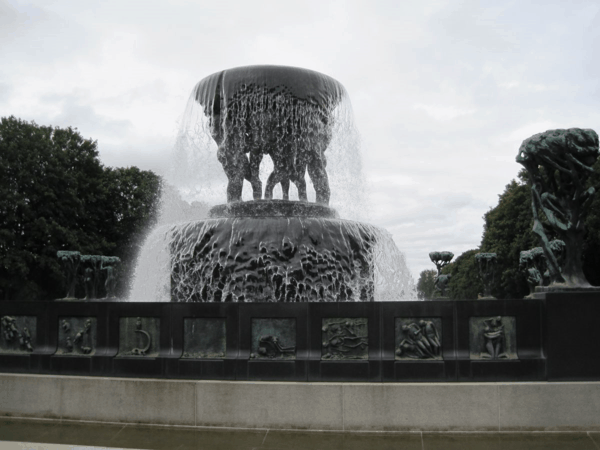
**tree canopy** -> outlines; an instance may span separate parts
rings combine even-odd
[[[529,293],[529,290],[524,273],[519,269],[519,260],[520,252],[539,246],[538,238],[532,231],[533,220],[530,188],[527,183],[527,173],[523,168],[520,172],[517,180],[513,180],[506,186],[504,191],[499,197],[498,205],[487,212],[484,216],[484,230],[480,247],[480,252],[496,253],[498,270],[492,290],[493,294],[496,298],[521,298]]]
[[[449,285],[448,296],[454,300],[470,300],[477,299],[479,294],[483,292],[483,287],[479,275],[479,271],[475,255],[481,251],[478,249],[474,249],[465,252],[458,256],[454,261],[444,268],[443,272],[451,275]]]
[[[432,299],[435,289],[435,279],[437,275],[437,270],[431,269],[428,269],[421,271],[417,285],[417,293],[419,299]]]
[[[14,118],[0,118],[0,287],[2,299],[35,300],[57,298],[63,294],[63,276],[56,257],[57,250],[74,250],[86,254],[112,255],[120,257],[127,272],[136,253],[137,243],[146,227],[155,218],[161,183],[160,177],[149,171],[142,171],[135,167],[114,169],[103,166],[98,158],[97,142],[82,137],[76,129],[41,126]]]

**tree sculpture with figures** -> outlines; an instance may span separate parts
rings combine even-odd
[[[533,223],[533,231],[539,236],[549,272],[551,282],[549,288],[553,290],[559,288],[587,288],[591,287],[583,272],[582,263],[582,245],[584,237],[584,220],[595,191],[594,187],[588,187],[587,182],[593,171],[592,167],[600,155],[598,135],[594,130],[573,128],[547,131],[530,137],[522,143],[516,160],[526,168],[529,173],[531,181]],[[557,256],[550,245],[550,239],[543,225],[543,218],[550,225],[555,235],[565,243],[565,252],[562,270]]]
[[[446,298],[446,290],[448,286],[451,276],[450,274],[442,274],[442,269],[451,262],[454,256],[453,252],[445,251],[435,251],[428,254],[432,262],[436,265],[437,271],[437,275],[434,282],[436,290],[442,298]]]

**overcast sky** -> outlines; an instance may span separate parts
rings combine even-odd
[[[77,127],[84,137],[97,139],[102,162],[109,166],[136,166],[163,174],[169,164],[177,130],[191,89],[199,79],[222,69],[253,64],[277,64],[303,67],[326,73],[346,85],[362,140],[363,165],[370,191],[370,222],[388,229],[405,255],[416,282],[420,270],[434,267],[427,255],[432,250],[449,250],[457,255],[479,245],[483,229],[482,215],[497,204],[498,196],[521,168],[514,160],[521,142],[533,134],[555,128],[579,127],[600,130],[599,86],[600,74],[600,3],[596,1],[325,1],[224,1],[106,1],[0,1],[0,116],[11,115],[45,125]]]

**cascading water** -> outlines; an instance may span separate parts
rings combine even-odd
[[[209,76],[197,84],[192,91],[185,110],[176,142],[172,166],[167,176],[169,182],[178,188],[184,201],[201,201],[213,205],[224,202],[228,179],[218,158],[218,145],[213,136],[214,124],[218,123],[238,145],[255,148],[253,142],[263,145],[267,150],[275,148],[276,157],[287,150],[282,144],[290,135],[292,148],[311,147],[323,127],[321,118],[326,112],[328,116],[327,131],[329,142],[325,152],[331,197],[329,202],[344,218],[354,220],[366,220],[365,191],[360,152],[360,139],[354,124],[352,106],[342,85],[329,77],[312,71],[293,69],[312,76],[312,82],[295,88],[291,94],[305,98],[286,102],[284,89],[276,90],[281,86],[270,81],[268,77],[260,77],[261,89],[241,89],[244,95],[239,95],[238,85],[250,84],[228,74],[241,69],[232,69]],[[231,85],[229,90],[238,94],[217,96],[225,101],[230,98],[226,114],[218,114],[218,118],[209,117],[206,111],[214,105],[215,91],[219,79]],[[259,169],[259,177],[264,183],[273,171],[274,165],[271,152],[266,151]],[[316,194],[311,177],[306,177],[308,201],[316,201]],[[253,200],[253,192],[250,182],[244,181],[243,201]],[[320,89],[331,89],[334,93],[328,96],[313,94]],[[297,188],[292,188],[290,194],[290,199],[298,200]],[[274,195],[280,199],[282,195],[281,187],[276,185]],[[323,104],[323,109],[319,110],[316,106]],[[219,108],[226,109],[220,101]],[[276,92],[269,93],[269,87]]]
[[[387,301],[416,299],[414,284],[403,255],[386,231],[357,221],[366,217],[365,189],[361,169],[358,134],[354,126],[351,106],[345,90],[336,80],[313,71],[279,66],[250,66],[216,73],[202,80],[192,91],[177,140],[173,167],[166,179],[188,204],[169,191],[163,196],[159,224],[148,236],[139,256],[129,301]],[[212,207],[207,219],[208,206],[222,202],[225,191],[229,204]],[[344,217],[354,220],[338,220],[336,210]],[[290,182],[295,186],[287,201]],[[272,200],[283,196],[285,200]]]

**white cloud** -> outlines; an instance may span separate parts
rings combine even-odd
[[[6,83],[0,83],[0,103],[6,102],[10,99],[11,93],[12,90],[10,85]]]
[[[413,107],[418,110],[423,110],[432,117],[436,120],[441,121],[447,121],[455,119],[461,116],[473,114],[477,111],[473,108],[469,109],[461,108],[456,106],[434,105],[417,104]]]
[[[535,134],[547,131],[547,130],[559,128],[562,126],[556,122],[548,121],[543,121],[541,122],[536,122],[527,124],[509,132],[501,138],[504,142],[519,143],[519,146],[521,142]]]
[[[242,65],[267,63],[300,66],[324,72],[343,82],[349,92],[363,144],[363,165],[369,189],[370,221],[388,229],[406,254],[414,275],[425,268],[434,268],[426,255],[433,250],[451,250],[457,255],[480,244],[484,215],[521,167],[513,160],[523,139],[548,129],[573,127],[600,128],[599,96],[597,92],[600,6],[594,1],[565,2],[553,0],[540,5],[513,1],[491,4],[472,1],[399,2],[395,1],[260,1],[87,1],[0,0],[0,116],[12,115],[44,124],[78,127],[84,136],[98,139],[101,159],[108,165],[134,165],[163,172],[167,170],[178,125],[192,87],[200,79],[219,70]]]

